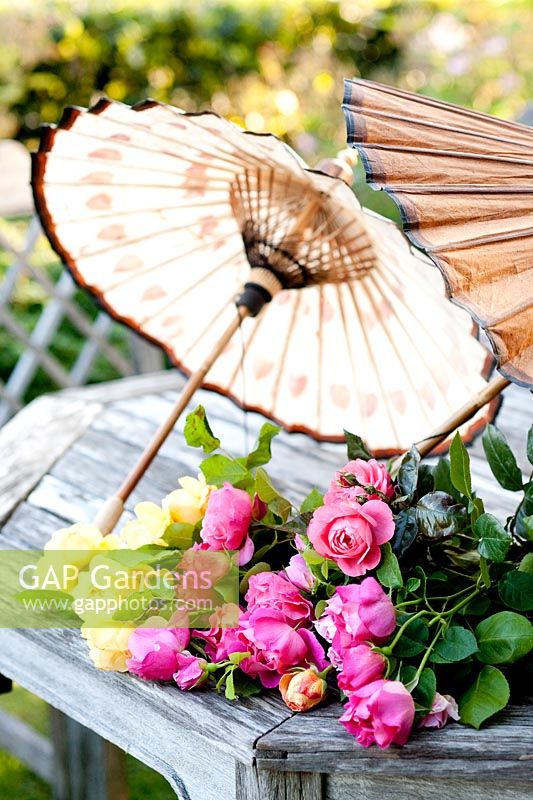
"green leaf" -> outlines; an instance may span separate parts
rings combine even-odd
[[[416,516],[416,509],[412,508],[408,508],[400,511],[395,517],[395,532],[391,544],[393,552],[398,558],[402,557],[415,541],[418,533],[418,528]]]
[[[419,618],[414,620],[407,626],[400,639],[394,647],[394,655],[400,658],[410,658],[419,654],[425,650],[429,636],[429,630],[427,624],[424,619]],[[408,615],[400,617],[398,621],[399,626],[408,619]]]
[[[236,700],[237,696],[235,691],[234,678],[234,668],[229,668],[226,674],[225,689],[225,697],[229,700]]]
[[[533,611],[533,575],[520,569],[507,572],[500,580],[498,586],[499,595],[503,603],[507,606],[518,611]]]
[[[517,463],[516,459],[503,434],[496,428],[492,424],[488,424],[482,438],[483,446],[487,460],[494,476],[503,488],[512,491],[518,491],[522,489],[523,480],[521,471]]]
[[[234,673],[234,687],[237,698],[242,698],[249,697],[260,694],[264,691],[261,686],[261,685],[251,679],[244,673],[240,669]]]
[[[475,534],[478,538],[478,550],[481,556],[493,562],[500,562],[504,561],[512,541],[511,536],[507,533],[502,525],[497,518],[490,514],[486,513],[480,516],[476,521],[473,528]]]
[[[518,536],[529,541],[533,541],[533,516],[533,481],[524,487],[524,497],[518,508],[515,519],[515,531]]]
[[[470,656],[478,650],[478,646],[475,638],[471,631],[460,626],[450,626],[446,631],[443,638],[439,640],[430,656],[430,660],[434,663],[451,663],[464,660]]]
[[[418,479],[418,473],[420,461],[420,454],[416,447],[412,446],[410,450],[406,453],[401,462],[397,477],[397,487],[400,495],[409,500],[414,496],[417,487]]]
[[[191,524],[177,522],[179,523],[173,523],[166,528],[162,538],[163,540],[168,546],[176,549],[185,550],[191,547],[193,543],[193,537],[195,526]]]
[[[245,659],[250,657],[251,653],[249,652],[242,652],[233,652],[228,655],[228,660],[233,664],[237,666],[241,664]]]
[[[344,430],[347,447],[348,460],[362,459],[367,461],[373,457],[363,440],[357,435]]]
[[[416,514],[419,532],[424,537],[433,540],[437,540],[457,533],[465,528],[467,523],[466,509],[463,505],[456,503],[454,497],[441,491],[436,491],[421,497],[416,507]]]
[[[533,426],[532,424],[528,431],[527,440],[527,456],[529,461],[533,466]]]
[[[292,507],[290,503],[286,498],[282,497],[272,483],[268,474],[265,470],[260,467],[257,470],[255,478],[254,491],[262,501],[266,503],[271,511],[276,514],[285,522],[288,517]]]
[[[406,585],[405,587],[407,592],[414,592],[419,588],[421,584],[421,579],[412,577],[407,580]]]
[[[533,515],[528,516],[521,517],[521,525],[520,527],[522,535],[522,538],[524,538],[531,543],[533,540]]]
[[[309,566],[316,565],[321,565],[325,559],[313,549],[306,549],[302,554],[306,562]]]
[[[390,543],[386,542],[381,548],[381,554],[382,556],[380,565],[377,570],[376,574],[378,579],[382,586],[389,588],[398,588],[403,585],[403,581],[398,561],[392,550]]]
[[[452,441],[450,448],[450,478],[454,487],[469,499],[472,499],[472,490],[469,455],[458,432],[457,432]]]
[[[320,492],[313,488],[301,504],[300,509],[301,513],[306,513],[313,512],[319,507],[323,506],[323,496]]]
[[[217,486],[222,486],[226,481],[237,487],[243,488],[249,486],[253,480],[253,476],[245,466],[236,459],[233,459],[221,454],[208,457],[201,463],[200,468],[204,475],[208,484],[213,484]]]
[[[209,453],[216,449],[220,446],[220,440],[214,436],[209,424],[204,407],[199,404],[192,412],[187,415],[184,430],[185,439],[188,445],[192,447],[202,447],[205,453]]]
[[[501,611],[481,621],[477,627],[475,633],[479,648],[478,659],[486,664],[497,664],[512,663],[525,656],[533,648],[533,626],[526,617],[511,611]]]
[[[523,556],[518,569],[522,572],[529,573],[527,574],[533,575],[533,553],[530,552]]]
[[[482,499],[478,497],[474,497],[469,503],[470,521],[471,525],[474,525],[478,518],[485,513],[485,509],[484,504]]]
[[[459,709],[461,722],[478,729],[484,721],[505,707],[509,701],[510,689],[506,679],[500,670],[491,666],[485,666],[480,672],[476,679],[459,700]]]
[[[266,464],[271,460],[271,445],[273,438],[279,434],[281,430],[280,427],[268,422],[263,424],[260,430],[257,441],[253,449],[248,456],[246,460],[246,465],[249,469]]]
[[[445,458],[440,458],[433,471],[434,487],[435,491],[442,491],[454,497],[458,501],[460,500],[461,494],[454,486],[451,480],[449,459]]]
[[[413,696],[417,704],[420,708],[418,710],[430,711],[435,697],[436,689],[436,676],[434,671],[430,667],[425,667],[421,673],[417,685],[413,690]]]

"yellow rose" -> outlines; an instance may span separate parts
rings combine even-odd
[[[134,629],[130,627],[122,627],[120,628],[85,628],[81,630],[88,643],[90,655],[94,664],[98,669],[110,671],[127,672],[126,662],[131,656],[128,646],[129,637]]]
[[[167,527],[171,524],[172,520],[168,509],[163,508],[152,502],[141,502],[135,506],[134,511],[136,515],[137,519],[131,521],[126,523],[120,534],[120,538],[124,545],[131,549],[137,549],[143,546],[152,544],[166,546],[162,537]]]
[[[92,557],[92,551],[107,551],[120,548],[120,541],[116,535],[104,536],[96,526],[91,524],[77,523],[72,526],[55,531],[44,547],[44,551],[77,551],[74,556],[69,555],[69,563],[73,563],[81,569],[89,563]]]
[[[168,509],[173,522],[177,522],[188,523],[194,525],[204,516],[211,491],[217,487],[207,485],[204,473],[199,473],[197,479],[187,476],[182,478],[178,481],[182,488],[172,492],[163,500],[163,507]]]

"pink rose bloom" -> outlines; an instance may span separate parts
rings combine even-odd
[[[318,633],[332,644],[331,659],[335,666],[341,667],[344,651],[360,643],[369,642],[376,644],[384,644],[396,627],[396,617],[394,605],[375,578],[367,577],[359,584],[351,584],[337,588],[335,593],[328,602],[324,614],[315,624]]]
[[[229,652],[249,652],[251,656],[241,661],[240,668],[252,677],[259,678],[265,688],[273,688],[277,686],[282,675],[295,667],[304,667],[315,666],[321,672],[327,665],[324,652],[315,636],[311,631],[301,628],[296,630],[286,622],[281,611],[264,608],[258,608],[248,614],[243,615],[241,629],[235,633],[235,642],[228,648]]]
[[[223,488],[213,491],[210,495],[202,525],[201,534],[202,541],[212,550],[240,550],[239,565],[246,564],[252,557],[254,550],[254,545],[248,533],[252,518],[252,501],[247,492],[236,488],[226,482]]]
[[[358,497],[367,497],[371,499],[379,499],[379,496],[366,488],[372,487],[390,500],[394,493],[391,477],[385,466],[372,459],[365,461],[361,458],[349,462],[340,470],[336,474],[324,498],[326,504],[343,500],[348,501]],[[353,485],[348,476],[354,476],[359,485]]]
[[[366,644],[360,644],[346,649],[342,655],[342,669],[338,676],[338,687],[347,694],[351,693],[368,684],[383,678],[386,667],[386,660],[383,655],[374,651]]]
[[[291,582],[280,574],[269,572],[263,572],[249,577],[249,587],[245,597],[250,612],[258,608],[274,609],[281,612],[285,621],[295,628],[308,625],[313,616],[314,609],[312,603],[304,598]]]
[[[188,645],[190,638],[190,630],[177,628],[172,629],[162,628],[138,628],[129,636],[128,647],[132,657],[126,661],[129,672],[147,680],[154,680],[167,681],[171,680],[176,669],[178,655]]]
[[[196,630],[192,631],[192,636],[204,641],[205,648],[205,652],[210,662],[215,663],[227,659],[228,655],[228,647],[235,642],[235,629],[238,628],[241,612],[238,606],[231,603],[227,603],[216,609],[216,611],[210,616],[209,621],[212,627],[208,629]]]
[[[358,689],[351,694],[340,720],[348,732],[352,734],[361,745],[368,747],[375,742],[382,749],[387,748],[392,744],[404,745],[408,739],[413,725],[415,710],[413,698],[403,684],[399,681],[377,680]]]
[[[207,676],[206,665],[206,661],[185,651],[185,652],[177,654],[177,668],[173,675],[173,679],[181,690],[187,691],[199,685]]]
[[[449,716],[457,722],[460,718],[457,701],[449,695],[442,695],[437,692],[435,695],[430,713],[419,721],[419,727],[424,728],[434,728],[441,729],[447,723]]]
[[[395,528],[392,512],[388,505],[380,500],[369,500],[364,505],[335,502],[318,508],[314,513],[308,528],[308,536],[315,549],[320,555],[334,560],[344,573],[353,577],[361,576],[378,565],[381,559],[380,546],[392,538]]]
[[[315,585],[315,579],[310,570],[304,558],[301,554],[295,554],[289,561],[289,565],[285,568],[285,572],[290,582],[296,587],[305,591],[312,591]]]

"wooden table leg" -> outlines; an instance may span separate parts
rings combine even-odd
[[[125,766],[125,753],[115,746],[61,712],[51,707],[52,736],[54,747],[54,800],[128,800]]]
[[[236,800],[323,800],[323,779],[320,773],[292,772],[264,770],[257,770],[255,766],[249,766],[236,762]]]

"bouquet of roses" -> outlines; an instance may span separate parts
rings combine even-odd
[[[235,459],[222,451],[200,405],[187,419],[185,434],[188,445],[205,450],[198,478],[185,477],[161,505],[141,502],[119,535],[103,537],[94,526],[76,525],[55,533],[45,550],[87,550],[102,560],[127,548],[138,555],[136,563],[168,570],[170,553],[180,552],[202,559],[215,553],[221,556],[217,607],[201,626],[169,602],[171,595],[143,588],[159,602],[136,616],[115,614],[113,627],[92,627],[87,617],[83,629],[94,663],[100,668],[127,671],[146,680],[174,682],[183,691],[212,685],[232,700],[276,687],[291,710],[303,712],[323,701],[328,691],[345,703],[340,721],[362,746],[404,744],[414,728],[441,728],[449,718],[477,727],[509,703],[511,688],[518,697],[527,683],[522,661],[533,648],[533,627],[527,615],[533,608],[533,481],[524,482],[515,458],[501,432],[489,425],[482,440],[493,476],[504,488],[517,493],[517,512],[503,522],[486,512],[471,483],[468,452],[457,434],[448,455],[432,467],[423,464],[415,447],[404,456],[394,474],[372,457],[359,437],[347,433],[348,463],[336,472],[324,496],[314,489],[297,510],[278,492],[264,468],[271,456],[271,443],[279,428],[266,422],[249,456]],[[226,590],[230,574],[238,583],[238,596],[231,599]],[[533,465],[533,427],[528,436],[528,457]]]

